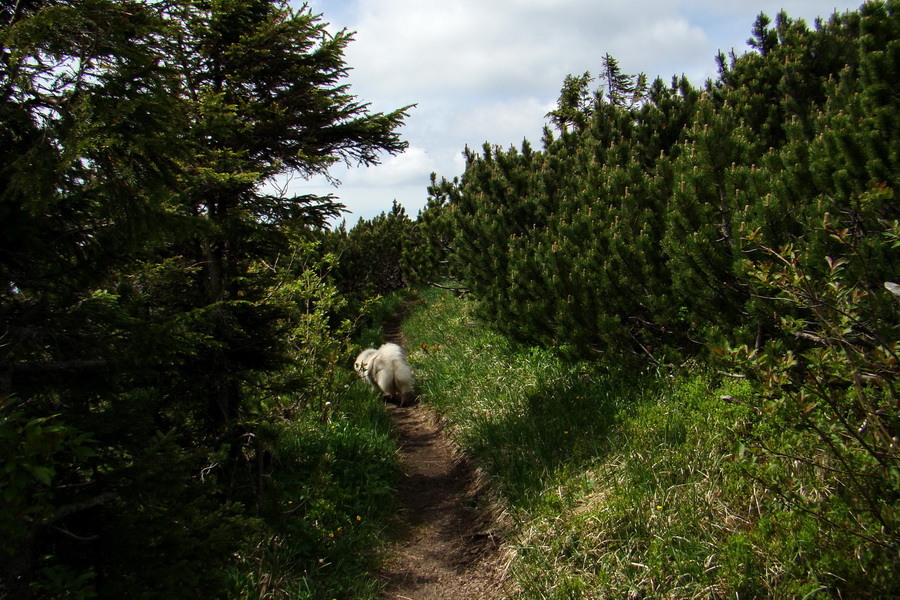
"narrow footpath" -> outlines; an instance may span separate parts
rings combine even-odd
[[[385,583],[384,600],[500,600],[507,597],[503,588],[505,569],[500,550],[499,534],[490,518],[479,506],[479,488],[471,470],[458,457],[434,415],[417,401],[405,407],[389,404],[388,409],[401,442],[403,478],[398,490],[399,530],[388,561],[379,574]],[[404,345],[400,327],[404,311],[384,322],[385,340]]]

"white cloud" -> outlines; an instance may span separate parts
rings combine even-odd
[[[604,54],[612,54],[626,73],[644,72],[651,78],[685,74],[697,87],[716,74],[715,56],[719,50],[743,53],[756,16],[763,11],[773,17],[783,6],[790,15],[811,21],[816,15],[830,15],[836,7],[833,0],[637,0],[626,2],[571,0],[312,0],[311,7],[336,29],[346,28],[357,33],[346,53],[351,91],[378,112],[416,103],[401,134],[411,145],[406,154],[384,157],[382,166],[334,173],[345,185],[335,190],[316,180],[308,183],[310,193],[327,190],[339,196],[357,215],[369,217],[388,209],[396,197],[413,216],[424,203],[430,172],[451,178],[463,172],[462,152],[466,145],[478,150],[485,141],[503,146],[518,145],[526,137],[538,148],[545,114],[553,108],[566,75],[600,71]],[[848,3],[836,6],[841,10],[859,5]]]
[[[527,137],[534,141],[539,139],[545,115],[555,107],[555,102],[548,103],[532,96],[494,101],[478,104],[456,114],[450,123],[451,129],[464,144],[479,147],[485,142],[504,147],[511,145],[519,146],[523,138]]]
[[[626,69],[652,71],[654,57],[668,57],[676,47],[679,52],[701,49],[707,42],[703,33],[675,12],[675,4],[661,0],[641,0],[628,3],[588,2],[577,0],[504,0],[487,3],[480,0],[425,2],[418,0],[360,0],[357,20],[350,27],[358,32],[347,53],[348,62],[365,80],[365,87],[380,96],[396,96],[401,91],[424,98],[469,94],[507,96],[520,94],[541,95],[558,90],[566,74],[599,69],[604,53],[615,54]]]
[[[340,178],[345,185],[352,186],[392,187],[412,184],[421,182],[422,173],[429,173],[437,167],[424,148],[409,147],[403,154],[385,157],[380,166],[367,168],[354,168],[347,171],[344,177]]]

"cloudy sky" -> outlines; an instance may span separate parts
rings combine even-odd
[[[425,203],[431,172],[450,179],[463,173],[462,153],[466,146],[478,149],[486,142],[506,147],[529,140],[538,148],[547,112],[553,109],[566,74],[599,73],[605,53],[615,57],[625,73],[646,73],[651,81],[661,75],[668,83],[674,75],[684,74],[696,87],[717,74],[715,57],[719,50],[743,54],[756,16],[762,11],[773,17],[781,10],[812,25],[816,17],[858,8],[862,1],[826,0],[310,0],[310,7],[336,30],[344,28],[356,32],[346,54],[351,92],[378,113],[416,103],[401,133],[410,146],[403,155],[384,157],[381,165],[368,168],[334,168],[331,174],[342,182],[338,188],[321,179],[292,181],[291,193],[335,194],[351,211],[346,217],[349,226],[388,210],[396,198],[414,219]]]

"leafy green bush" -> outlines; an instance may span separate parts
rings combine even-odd
[[[38,573],[29,578],[27,556],[32,553],[43,528],[57,524],[67,513],[79,510],[77,506],[56,506],[53,483],[59,471],[70,469],[95,455],[94,442],[88,434],[81,433],[60,421],[57,415],[46,417],[30,417],[10,398],[4,398],[0,404],[0,535],[0,550],[6,558],[0,581],[31,579],[31,590],[43,590],[50,594],[90,597],[95,572],[79,572],[59,563],[57,557],[49,556],[43,561]],[[112,496],[108,495],[93,499],[98,504],[110,501]]]
[[[900,390],[900,300],[887,287],[877,288],[866,268],[867,255],[886,244],[900,248],[900,231],[895,220],[868,240],[854,239],[847,231],[826,228],[845,250],[841,257],[828,257],[825,276],[809,276],[809,259],[790,246],[777,250],[760,246],[766,258],[747,265],[748,273],[758,282],[757,294],[766,299],[784,334],[758,350],[745,347],[728,350],[728,358],[756,383],[754,433],[746,442],[747,473],[770,490],[774,500],[819,523],[814,545],[856,547],[859,564],[867,576],[856,573],[836,574],[863,589],[897,591],[892,582],[900,546],[900,447],[897,442],[900,423],[897,401]]]

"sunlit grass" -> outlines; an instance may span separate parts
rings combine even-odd
[[[405,334],[410,341],[411,359],[419,374],[417,389],[423,400],[448,418],[459,443],[479,460],[501,487],[507,500],[515,507],[526,507],[538,501],[557,476],[567,478],[573,469],[585,468],[608,449],[610,429],[619,413],[647,403],[647,392],[656,385],[656,375],[646,374],[647,389],[633,388],[622,373],[600,371],[590,364],[568,364],[548,351],[518,346],[477,324],[471,314],[472,306],[443,294],[431,299],[405,323]]]
[[[472,302],[431,290],[404,325],[421,400],[444,416],[459,447],[486,473],[510,517],[506,535],[516,552],[512,568],[521,598],[766,598],[823,597],[831,593],[823,581],[854,571],[852,546],[821,539],[815,521],[772,503],[772,496],[745,474],[740,455],[750,422],[749,391],[744,382],[686,369],[678,373],[632,372],[604,368],[601,363],[568,363],[549,351],[517,346],[477,321]]]
[[[833,582],[852,590],[864,559],[858,540],[823,533],[814,519],[777,503],[774,496],[748,475],[742,445],[752,435],[777,436],[777,426],[759,427],[746,383],[691,369],[670,373],[605,368],[601,362],[571,363],[549,351],[516,345],[477,321],[472,302],[433,290],[422,292],[403,328],[417,380],[416,390],[423,405],[439,413],[464,454],[485,478],[504,520],[499,525],[513,555],[509,588],[516,599],[645,598],[813,598],[846,597]],[[393,510],[397,446],[383,403],[349,371],[344,394],[279,430],[269,521],[274,533],[246,561],[257,566],[235,579],[235,598],[378,598],[380,584],[370,574],[378,565]],[[408,298],[406,294],[384,299],[380,315],[356,340],[360,347],[380,344],[384,338],[378,324]],[[820,494],[821,484],[810,478],[805,488]]]

